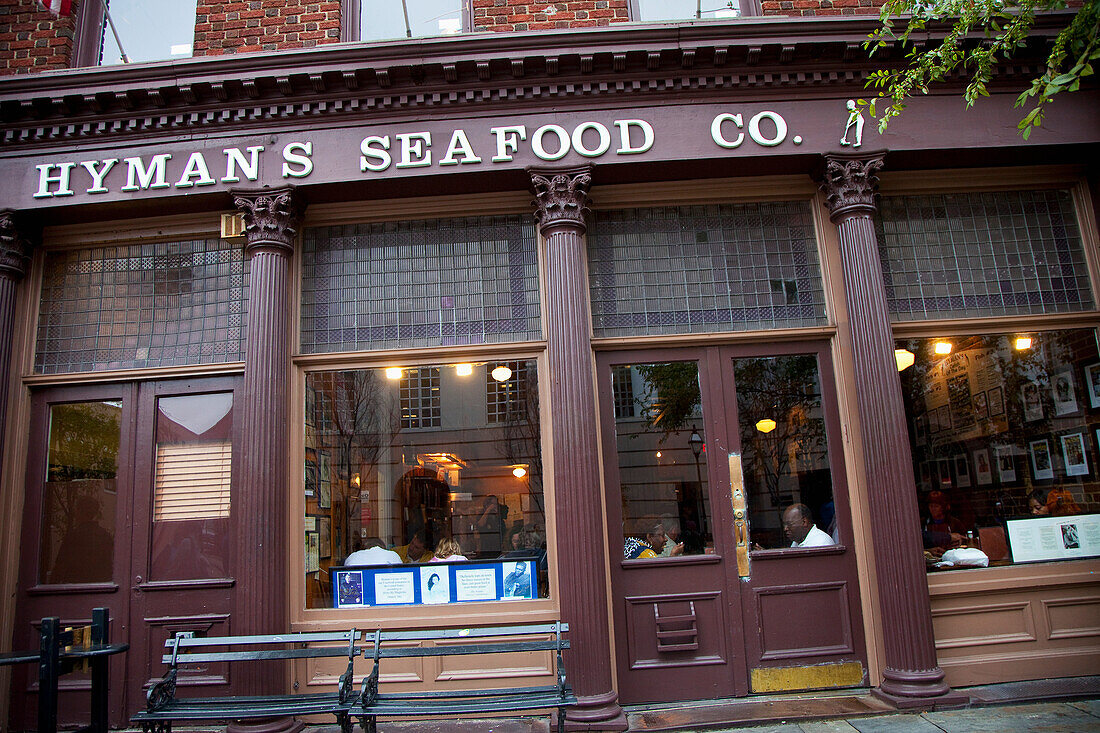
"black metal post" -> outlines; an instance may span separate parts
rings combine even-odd
[[[56,733],[57,727],[58,692],[58,681],[60,673],[60,620],[56,617],[47,617],[42,620],[40,635],[39,685],[38,698],[38,733]]]
[[[91,658],[91,705],[90,728],[95,733],[108,733],[108,717],[109,669],[110,657],[106,655],[96,655]],[[92,614],[91,641],[93,647],[102,647],[109,644],[109,609],[101,607],[94,609]]]

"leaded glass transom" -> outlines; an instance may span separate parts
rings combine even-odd
[[[48,374],[235,362],[244,358],[248,268],[241,245],[217,238],[47,252],[45,261],[37,335],[35,372]]]
[[[531,217],[517,216],[475,217],[309,228],[304,235],[301,329],[303,354],[408,347],[508,342],[540,339],[537,242]]]
[[[1044,190],[882,197],[877,225],[889,312],[899,321],[1079,311],[1093,308],[1085,255],[1070,193],[1063,190]]]
[[[597,212],[589,232],[589,265],[594,334],[600,336],[715,332],[823,325],[826,321],[824,294],[809,202],[783,202],[686,206]]]

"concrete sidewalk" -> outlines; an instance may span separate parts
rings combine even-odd
[[[774,723],[767,725],[716,729],[718,733],[843,733],[953,733],[1004,733],[1020,731],[1040,731],[1054,733],[1086,733],[1100,730],[1100,699],[1052,703],[1036,703],[985,707],[933,712],[884,714],[858,718]]]

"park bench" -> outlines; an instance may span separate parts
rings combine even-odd
[[[569,648],[569,641],[563,637],[569,626],[563,623],[542,624],[407,631],[378,631],[364,634],[363,656],[373,655],[373,668],[363,682],[356,715],[366,733],[376,733],[377,718],[444,715],[451,716],[556,708],[558,712],[558,732],[564,732],[564,709],[578,701],[566,682],[562,651]],[[552,651],[552,670],[556,684],[495,689],[443,690],[393,692],[378,689],[384,660],[482,654],[524,654]]]
[[[126,651],[128,644],[110,644],[109,639],[109,613],[107,608],[93,609],[92,624],[78,627],[62,627],[57,617],[42,618],[40,629],[39,650],[0,653],[0,666],[33,663],[38,663],[38,718],[37,729],[39,733],[57,733],[59,677],[78,670],[91,673],[91,696],[90,725],[80,728],[78,732],[108,733],[109,656]]]
[[[326,714],[335,715],[343,733],[351,733],[352,723],[349,714],[356,700],[352,677],[358,631],[289,633],[285,634],[219,637],[196,637],[187,632],[181,632],[165,642],[163,662],[169,666],[168,673],[147,691],[147,709],[133,716],[130,721],[141,724],[143,730],[170,733],[172,721],[230,721],[243,719]],[[179,668],[191,664],[227,663],[236,664],[325,657],[347,658],[347,667],[340,677],[337,691],[308,694],[278,694],[262,696],[176,697]]]

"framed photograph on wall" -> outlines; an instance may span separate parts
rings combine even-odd
[[[1049,443],[1046,439],[1029,442],[1033,475],[1036,480],[1049,480],[1054,478],[1054,473],[1051,459]]]
[[[319,536],[317,532],[305,532],[305,572],[309,573],[318,572],[320,568],[319,563]]]
[[[998,386],[987,391],[988,413],[991,416],[1001,415],[1005,412],[1003,387]]]
[[[330,459],[327,453],[321,452],[318,455],[318,484],[317,497],[318,507],[323,508],[331,508],[331,466]]]
[[[1014,460],[1015,450],[1015,446],[997,446],[995,450],[998,478],[1001,483],[1011,483],[1017,480]]]
[[[1071,368],[1066,368],[1054,374],[1052,378],[1052,392],[1055,414],[1059,416],[1074,413],[1079,410],[1073,380],[1073,373]]]
[[[980,421],[987,419],[989,415],[988,406],[988,395],[984,392],[979,392],[972,397],[972,404],[976,418]]]
[[[1085,366],[1085,376],[1090,406],[1094,408],[1100,407],[1100,363]]]
[[[1021,389],[1020,396],[1024,420],[1030,422],[1040,420],[1044,417],[1044,410],[1041,395],[1041,390],[1039,384],[1034,381],[1026,381]]]
[[[1060,437],[1066,472],[1068,476],[1083,476],[1089,474],[1084,436],[1081,432],[1062,436]]]
[[[990,460],[990,454],[988,449],[980,449],[973,452],[975,475],[978,486],[992,484],[992,466]]]
[[[955,474],[958,488],[967,488],[971,486],[971,480],[969,464],[966,454],[959,454],[954,457]]]
[[[332,556],[331,543],[331,519],[328,517],[320,517],[317,523],[319,539],[319,558],[328,558]]]

